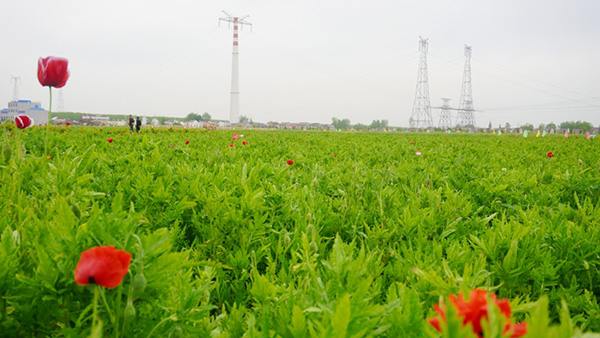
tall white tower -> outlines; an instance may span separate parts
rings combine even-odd
[[[221,21],[227,21],[230,25],[232,22],[234,31],[233,38],[232,65],[230,108],[230,123],[238,123],[239,121],[239,71],[239,64],[238,35],[239,27],[245,25],[251,26],[251,23],[245,22],[243,21],[250,16],[247,15],[243,17],[236,17],[224,11],[223,12],[227,17],[218,19]]]
[[[18,101],[19,99],[19,93],[18,86],[18,82],[20,82],[20,76],[15,76],[11,75],[11,83],[12,81],[14,86],[13,89],[13,101]]]

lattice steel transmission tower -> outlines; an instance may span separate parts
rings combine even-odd
[[[472,92],[471,77],[471,51],[472,47],[465,45],[464,54],[466,58],[465,61],[463,76],[463,80],[461,96],[457,120],[458,125],[463,126],[471,126],[475,127],[474,107],[473,102]]]
[[[441,109],[439,123],[439,128],[442,129],[451,129],[452,127],[452,123],[451,119],[452,115],[451,111],[452,109],[449,104],[450,98],[442,98],[443,102],[443,105],[439,108]]]
[[[222,12],[228,17],[218,19],[220,24],[221,21],[225,21],[230,24],[233,23],[234,27],[233,41],[232,62],[231,92],[230,103],[230,123],[239,123],[239,63],[238,59],[239,57],[238,44],[238,26],[248,25],[251,27],[252,24],[244,21],[249,16],[237,17],[231,15],[225,11]]]
[[[61,87],[58,92],[58,100],[56,110],[58,112],[65,112],[64,100],[63,95],[63,91]]]
[[[420,58],[415,97],[412,113],[410,120],[410,127],[418,129],[425,128],[431,128],[433,125],[433,121],[431,113],[429,95],[427,63],[428,39],[424,39],[420,37],[420,42],[419,46],[420,54]]]
[[[20,76],[15,76],[11,75],[11,81],[13,84],[13,101],[18,101],[19,99],[19,93],[18,86],[18,82],[20,82]]]

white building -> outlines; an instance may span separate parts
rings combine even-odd
[[[36,125],[44,125],[48,123],[48,111],[42,108],[40,102],[33,102],[30,100],[20,100],[16,101],[10,101],[8,104],[8,109],[5,113],[4,109],[0,115],[0,123],[10,119],[14,120],[15,117],[20,114],[24,114],[27,115],[33,119]]]

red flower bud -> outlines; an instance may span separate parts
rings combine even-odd
[[[191,142],[188,140],[186,140],[185,143],[187,145]]]
[[[114,142],[113,141],[112,137],[111,139],[110,137],[107,141],[110,143]]]
[[[548,152],[547,155],[548,159],[549,158],[555,157],[554,156],[552,152]]]
[[[287,163],[288,165],[292,165],[295,163],[291,160],[287,160],[286,164]]]

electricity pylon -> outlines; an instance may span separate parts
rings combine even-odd
[[[420,58],[416,89],[415,98],[412,113],[410,120],[410,127],[415,129],[430,128],[433,126],[433,121],[430,108],[429,91],[428,81],[427,62],[428,40],[420,37],[420,42],[419,46],[420,54]]]

